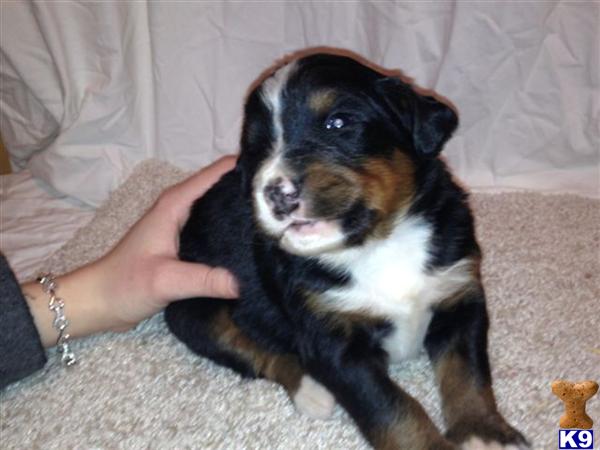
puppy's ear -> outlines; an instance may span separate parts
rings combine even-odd
[[[418,155],[426,157],[433,157],[437,156],[458,125],[458,118],[455,112],[449,107],[433,97],[418,94],[407,84],[397,78],[390,77],[381,79],[376,82],[376,90],[382,99],[386,108],[396,128],[402,128],[401,135],[409,134],[414,148]]]

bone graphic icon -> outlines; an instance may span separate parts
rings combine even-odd
[[[563,401],[565,408],[565,412],[559,421],[560,428],[592,429],[593,421],[587,414],[585,409],[587,401],[597,393],[599,387],[598,383],[594,381],[585,381],[577,383],[561,380],[557,380],[552,383],[552,392]]]

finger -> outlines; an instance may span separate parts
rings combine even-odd
[[[174,185],[163,192],[155,203],[153,209],[161,217],[166,217],[175,219],[177,227],[181,227],[188,217],[191,204],[200,197],[213,185],[219,180],[221,176],[234,167],[237,157],[233,156],[226,156],[216,161],[185,180]]]
[[[162,276],[164,286],[160,288],[166,298],[173,300],[196,297],[205,297],[231,299],[239,297],[237,282],[231,273],[224,268],[216,267],[212,267],[202,264],[177,261],[173,261],[165,267]]]
[[[210,165],[202,169],[182,182],[174,186],[174,189],[177,190],[182,202],[188,204],[197,198],[201,196],[227,172],[233,169],[238,157],[229,155],[219,159]]]

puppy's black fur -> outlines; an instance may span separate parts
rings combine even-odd
[[[171,331],[196,352],[249,377],[264,376],[282,383],[297,403],[303,399],[306,375],[323,385],[350,414],[373,447],[389,449],[452,448],[471,439],[525,446],[523,437],[506,423],[495,407],[487,349],[488,319],[478,269],[479,252],[466,193],[454,182],[438,154],[458,124],[456,114],[442,102],[419,94],[398,78],[383,74],[347,57],[319,54],[299,59],[265,79],[248,95],[238,165],[195,203],[180,237],[180,259],[224,267],[234,273],[240,284],[240,300],[192,299],[171,304],[164,315]],[[426,306],[425,323],[427,333],[414,339],[424,345],[436,369],[448,429],[445,437],[438,432],[419,404],[388,377],[387,368],[394,334],[406,324],[387,312],[387,300],[367,299],[354,309],[335,302],[334,292],[363,293],[352,256],[404,241],[400,228],[416,221],[415,232],[426,231],[424,268],[416,276],[436,283]],[[453,270],[464,279],[457,287],[443,277],[446,270]],[[410,254],[396,254],[398,261],[418,257]],[[328,258],[342,258],[334,264]],[[408,301],[404,297],[389,300]]]

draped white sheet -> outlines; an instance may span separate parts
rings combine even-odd
[[[0,130],[16,167],[25,167],[59,191],[96,206],[129,174],[138,161],[155,156],[187,169],[199,168],[222,154],[237,152],[244,97],[250,84],[277,59],[295,50],[322,45],[349,49],[382,66],[402,71],[419,85],[433,90],[454,102],[462,124],[444,153],[462,182],[475,189],[525,188],[546,191],[566,191],[599,197],[600,90],[599,86],[600,4],[591,2],[474,2],[452,1],[428,2],[178,2],[21,2],[1,2]]]

